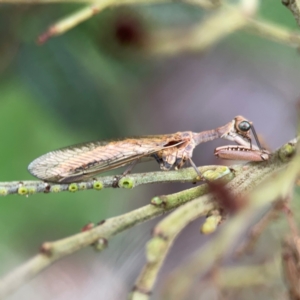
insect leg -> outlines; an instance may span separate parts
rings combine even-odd
[[[153,155],[152,153],[152,157],[156,160],[159,165],[163,162],[162,158],[159,157],[157,153],[154,153]]]
[[[186,161],[187,160],[181,157],[180,157],[178,158],[177,158],[174,165],[175,165],[175,169],[177,170],[180,169],[185,163]]]
[[[133,169],[137,163],[138,163],[139,159],[135,159],[137,160],[132,161],[121,175],[116,175],[114,178],[112,187],[115,188],[119,187],[118,184],[121,178],[125,177],[128,173],[129,175]]]
[[[161,170],[168,171],[172,169],[173,165],[174,164],[171,164],[165,160],[163,159],[160,165]]]
[[[173,164],[171,164],[167,161],[168,159],[168,157],[167,156],[161,157],[156,153],[155,153],[151,155],[157,162],[160,166],[160,169],[166,171],[170,170],[173,166]]]
[[[199,178],[199,179],[203,177],[202,176],[201,172],[200,172],[195,164],[191,158],[190,157],[188,158],[191,165],[195,170]]]
[[[130,174],[133,169],[137,163],[138,163],[139,159],[134,160],[132,163],[131,162],[122,174],[122,177],[128,175],[126,174]]]

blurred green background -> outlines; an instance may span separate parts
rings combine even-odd
[[[241,114],[253,121],[257,131],[263,135],[267,143],[274,149],[295,135],[296,113],[296,104],[299,98],[300,60],[297,50],[253,36],[241,31],[224,40],[208,52],[200,54],[183,53],[175,57],[145,56],[139,49],[140,40],[147,39],[148,33],[167,29],[186,28],[202,20],[206,12],[189,5],[175,4],[125,6],[106,10],[63,35],[52,39],[40,46],[35,43],[38,36],[56,21],[83,7],[76,4],[22,5],[0,5],[0,101],[1,181],[24,180],[33,179],[27,171],[27,165],[35,158],[51,150],[80,142],[126,136],[169,133],[184,130],[200,131],[225,124],[237,114]],[[27,198],[13,195],[1,198],[0,219],[0,276],[4,274],[35,254],[42,242],[55,240],[77,233],[87,222],[95,222],[124,213],[146,204],[153,196],[181,190],[183,185],[157,185],[150,187],[141,187],[128,191],[113,189],[75,193],[45,194],[32,195]],[[86,249],[56,264],[9,299],[120,299],[131,287],[144,261],[143,254],[145,244],[156,221],[152,221],[119,235],[110,242],[109,249],[100,254],[95,253],[90,249]],[[263,0],[259,12],[259,17],[299,32],[297,25],[289,11],[277,0]],[[198,236],[197,225],[188,227],[180,245],[167,262],[165,272],[192,251],[207,240]],[[217,163],[213,157],[213,148],[221,142],[201,146],[195,153],[195,161],[199,164]],[[158,170],[158,166],[154,164],[137,167],[137,171]],[[160,300],[158,291],[155,297]]]

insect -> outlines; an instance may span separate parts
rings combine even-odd
[[[179,169],[188,161],[194,168],[200,177],[201,174],[192,160],[193,149],[199,144],[219,138],[221,138],[233,141],[240,145],[240,149],[248,149],[246,153],[261,153],[261,148],[254,129],[251,122],[241,116],[237,116],[230,122],[225,125],[212,130],[209,130],[196,133],[189,131],[179,132],[172,134],[147,136],[127,138],[110,141],[99,141],[75,145],[47,153],[39,157],[29,164],[28,169],[31,174],[40,179],[49,182],[68,183],[82,181],[99,173],[131,164],[134,164],[140,160],[145,159],[155,159],[159,164],[161,170]],[[218,156],[230,159],[229,148],[219,149]],[[250,131],[251,129],[258,146],[252,145]]]
[[[252,149],[248,147],[238,145],[234,145],[232,146],[224,146],[216,148],[214,153],[217,157],[225,159],[243,160],[248,161],[261,161],[268,160],[270,155],[269,151],[268,151],[264,149]]]

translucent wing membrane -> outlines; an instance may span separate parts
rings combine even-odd
[[[102,172],[124,166],[142,157],[150,155],[167,147],[166,142],[169,142],[169,136],[152,136],[140,138],[128,138],[116,141],[104,141],[81,144],[53,151],[41,156],[33,161],[28,167],[29,172],[40,179],[52,182],[75,182]],[[179,145],[183,141],[175,141],[175,145]]]

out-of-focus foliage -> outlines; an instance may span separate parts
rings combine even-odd
[[[172,3],[160,5],[131,6],[108,9],[63,35],[52,39],[40,46],[34,41],[51,24],[83,6],[74,4],[36,5],[1,5],[0,11],[0,101],[1,181],[32,179],[26,169],[31,160],[48,151],[78,142],[131,135],[175,132],[181,130],[202,130],[223,125],[237,114],[242,114],[254,121],[257,130],[265,136],[267,143],[274,147],[295,135],[295,102],[299,96],[300,58],[296,50],[240,32],[227,39],[205,54],[183,54],[178,57],[145,57],[138,49],[150,32],[166,29],[186,29],[194,23],[202,21],[204,11],[189,5]],[[41,194],[28,197],[12,196],[1,198],[0,215],[0,247],[1,275],[5,273],[36,252],[43,241],[59,239],[79,231],[84,224],[117,215],[149,202],[152,196],[181,188],[160,186],[155,189],[141,188],[129,191],[109,190],[45,195]],[[44,289],[38,284],[40,291],[36,293],[34,298],[31,289],[27,290],[30,299],[51,299],[64,293],[74,299],[78,282],[91,284],[91,296],[85,299],[96,299],[90,279],[99,276],[104,299],[117,299],[109,292],[115,285],[121,290],[129,290],[141,266],[143,245],[151,229],[141,225],[125,236],[117,237],[105,255],[81,254],[66,263],[66,274],[60,270],[48,271],[44,278]],[[259,17],[299,31],[291,14],[278,0],[263,0],[259,13]],[[213,145],[204,145],[196,154],[198,164],[208,164],[213,162]],[[194,249],[204,242],[185,237],[188,242],[180,247],[177,254],[182,258],[189,249]],[[60,272],[64,275],[64,285],[55,288]],[[96,260],[103,275],[92,269]],[[21,294],[17,294],[14,299],[20,299]],[[86,264],[81,263],[84,257]]]

